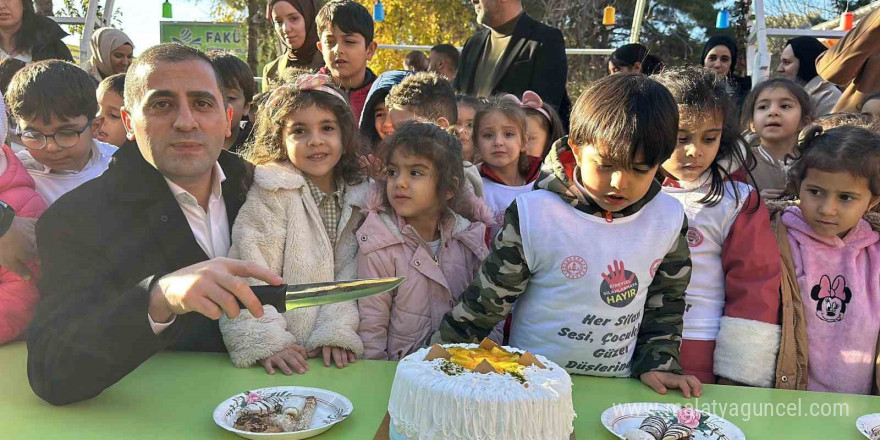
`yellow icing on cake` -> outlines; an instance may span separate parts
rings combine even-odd
[[[449,361],[467,370],[472,371],[485,359],[497,372],[522,373],[524,367],[518,363],[521,355],[509,352],[499,347],[494,347],[489,350],[482,348],[473,348],[449,347],[447,350],[452,356]]]

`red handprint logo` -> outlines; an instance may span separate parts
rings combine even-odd
[[[600,291],[600,295],[607,304],[616,307],[624,307],[633,301],[638,292],[638,280],[636,276],[633,272],[627,270],[623,261],[614,260],[612,264],[607,266],[608,273],[601,273],[603,280]]]
[[[610,287],[613,293],[619,293],[625,290],[631,283],[635,277],[635,274],[625,271],[625,263],[614,260],[613,263],[613,269],[611,265],[607,266],[609,274],[602,273],[602,276],[605,281]]]

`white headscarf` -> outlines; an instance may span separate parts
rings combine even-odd
[[[98,70],[102,77],[106,77],[114,74],[111,62],[110,55],[113,50],[125,44],[127,44],[134,48],[134,46],[130,38],[123,32],[114,28],[104,27],[95,31],[91,38],[90,45],[92,54],[90,60],[92,67]]]

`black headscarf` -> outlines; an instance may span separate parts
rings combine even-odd
[[[643,63],[648,54],[648,50],[645,46],[635,43],[624,45],[616,49],[611,55],[609,61],[616,67],[631,67],[638,63]]]
[[[806,36],[802,36],[788,40],[786,45],[791,45],[794,56],[799,60],[799,66],[797,76],[801,81],[808,82],[817,76],[816,66],[815,61],[821,54],[827,50],[827,47],[814,37]]]
[[[729,78],[734,76],[734,71],[737,65],[737,46],[735,41],[732,37],[725,35],[716,35],[709,39],[704,46],[700,61],[700,66],[705,66],[705,60],[708,53],[713,48],[719,45],[723,45],[727,47],[731,54],[731,60],[730,69],[728,74]]]

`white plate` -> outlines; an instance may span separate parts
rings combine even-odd
[[[676,412],[683,407],[678,404],[650,403],[632,403],[617,405],[604,411],[601,416],[602,423],[608,430],[619,438],[624,439],[624,434],[633,429],[638,429],[644,419],[650,415],[655,415],[665,419],[668,424],[676,421]],[[694,430],[694,440],[745,440],[745,434],[732,423],[722,418],[707,412],[700,412],[702,415],[698,425]]]
[[[213,418],[216,424],[222,428],[248,439],[297,440],[313,437],[326,431],[349,416],[353,410],[353,406],[350,400],[339,394],[331,391],[317,388],[290,386],[283,386],[258,389],[244,392],[231,397],[216,407],[213,414]],[[234,425],[237,413],[246,403],[249,393],[254,393],[263,398],[282,393],[286,396],[296,396],[303,397],[314,396],[317,400],[317,406],[311,421],[310,428],[302,431],[285,433],[256,433],[235,429]]]
[[[873,414],[869,414],[859,417],[856,422],[856,426],[863,435],[872,440],[880,439],[880,413],[875,413]]]

